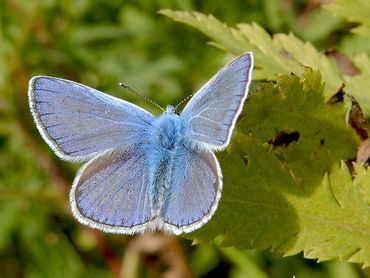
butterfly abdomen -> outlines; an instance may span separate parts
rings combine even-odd
[[[168,198],[169,187],[171,183],[171,170],[177,165],[173,165],[179,160],[176,159],[179,153],[183,152],[184,145],[187,145],[187,129],[181,118],[178,115],[166,113],[156,119],[154,123],[151,132],[151,142],[147,148],[147,152],[149,163],[150,174],[149,197],[151,203],[152,213],[154,217],[159,216],[166,199]]]

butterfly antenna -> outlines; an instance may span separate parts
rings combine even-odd
[[[126,90],[143,99],[151,103],[160,109],[164,112],[164,109],[162,107],[152,100],[144,96],[143,96],[136,92],[127,85],[128,84],[122,83],[120,81],[119,85]]]
[[[192,97],[195,93],[192,94],[188,96],[182,100],[176,105],[175,110],[177,111],[179,106],[181,105],[186,101]]]

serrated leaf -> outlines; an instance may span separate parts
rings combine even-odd
[[[214,39],[214,42],[218,47],[227,49],[230,53],[239,54],[246,52],[246,49],[250,49],[254,52],[254,47],[248,42],[247,38],[243,35],[235,28],[231,28],[224,23],[223,23],[213,16],[211,15],[207,16],[201,13],[197,12],[189,12],[175,11],[168,9],[163,9],[158,12],[161,14],[171,18],[176,21],[186,24],[200,31],[206,35]]]
[[[240,33],[246,37],[251,44],[255,46],[256,50],[254,51],[254,55],[257,56],[256,60],[257,66],[260,59],[263,66],[264,70],[269,72],[268,76],[276,75],[278,73],[284,73],[289,74],[293,72],[298,75],[300,75],[302,71],[302,67],[292,59],[287,58],[288,53],[284,53],[283,48],[274,41],[271,37],[262,27],[255,23],[250,24],[239,24],[238,27]],[[260,57],[258,60],[258,55]]]
[[[326,260],[337,257],[370,266],[370,210],[363,196],[353,182],[347,166],[339,161],[354,158],[359,140],[356,134],[345,122],[345,107],[344,103],[330,104],[326,103],[323,94],[323,85],[319,73],[305,68],[302,80],[293,75],[283,75],[279,77],[276,84],[263,84],[259,91],[250,95],[238,125],[238,133],[234,136],[231,148],[218,155],[224,176],[224,188],[220,206],[214,218],[202,229],[188,236],[200,240],[211,240],[220,234],[224,235],[223,246],[234,246],[241,248],[271,249],[286,255],[292,255],[303,251],[305,257]],[[294,140],[279,142],[276,138],[282,131],[287,134],[298,133],[299,137]]]
[[[306,257],[311,258],[317,258],[320,260],[326,260],[336,257],[347,260],[351,262],[362,263],[364,267],[370,266],[370,213],[368,206],[355,186],[353,186],[352,178],[346,165],[342,162],[341,166],[335,164],[329,174],[325,175],[321,185],[311,198],[316,201],[310,204],[316,206],[314,210],[308,209],[299,215],[306,218],[303,228],[294,243],[293,253],[303,249]],[[314,238],[314,241],[306,240]]]
[[[364,168],[360,165],[356,163],[353,164],[356,174],[354,181],[354,183],[358,188],[358,189],[363,195],[363,197],[367,202],[370,206],[370,173],[369,168]]]
[[[352,29],[353,32],[358,34],[362,36],[370,38],[370,25],[368,24],[365,24],[361,25],[357,27]]]
[[[360,54],[355,56],[353,60],[356,66],[360,69],[361,73],[357,75],[351,76],[345,76],[346,86],[345,91],[354,97],[358,102],[361,107],[364,117],[370,119],[370,96],[369,92],[370,84],[370,58],[365,54]]]
[[[234,28],[228,26],[211,15],[208,16],[197,12],[183,12],[166,9],[159,12],[179,22],[186,24],[195,28],[214,40],[215,45],[227,51],[238,55],[247,51],[251,51],[254,53],[256,68],[253,74],[254,80],[263,79],[276,79],[278,74],[282,73],[287,74],[293,73],[298,76],[302,76],[302,65],[320,70],[326,83],[324,94],[327,100],[337,92],[343,83],[343,81],[335,64],[324,55],[319,52],[310,42],[304,42],[293,35],[278,34],[271,37],[262,27],[255,23],[249,24],[239,24]]]
[[[323,79],[326,83],[326,88],[324,91],[325,98],[328,99],[333,95],[333,93],[337,92],[338,88],[343,82],[341,75],[338,69],[328,57],[318,51],[312,44],[308,42],[304,42],[296,37],[291,33],[289,35],[283,34],[278,34],[274,36],[276,43],[281,45],[282,48],[293,57],[295,61],[302,65],[308,66],[316,70],[316,69],[320,70]]]
[[[360,27],[354,28],[352,31],[362,35],[369,36],[370,38],[370,16],[369,18],[370,10],[370,2],[367,0],[337,0],[332,3],[324,6],[333,13],[339,16],[344,18],[349,21],[361,24]]]

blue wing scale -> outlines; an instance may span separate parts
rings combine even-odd
[[[250,83],[253,64],[253,57],[251,53],[247,53],[230,62],[225,66],[209,81],[196,93],[185,107],[181,116],[188,124],[191,130],[190,138],[211,150],[220,150],[226,147],[229,143],[231,135],[235,125],[236,120],[240,113],[243,105],[248,93],[248,88]]]
[[[193,96],[179,117],[170,106],[162,116],[156,119],[148,112],[133,104],[113,97],[81,84],[72,81],[46,76],[36,76],[30,80],[28,93],[30,108],[37,126],[42,136],[60,158],[71,161],[88,161],[79,171],[73,183],[70,193],[70,199],[73,215],[82,223],[105,232],[124,234],[131,234],[159,230],[176,234],[193,231],[206,223],[216,211],[222,190],[222,176],[219,164],[212,151],[224,149],[228,144],[236,122],[248,93],[253,65],[253,53],[245,53],[225,66]]]
[[[38,128],[43,137],[46,141],[60,157],[66,160],[87,160],[107,150],[132,145],[145,138],[145,132],[153,122],[154,118],[150,113],[128,102],[113,97],[78,83],[58,78],[43,76],[38,76],[31,79],[29,90],[29,99],[31,110]]]
[[[117,233],[132,233],[144,230],[144,225],[152,220],[150,202],[148,193],[149,177],[148,169],[146,166],[146,155],[138,145],[133,147],[122,150],[117,150],[110,153],[100,155],[86,164],[79,172],[73,184],[70,194],[70,200],[74,216],[82,223],[106,232]]]
[[[167,199],[164,205],[162,214],[165,229],[170,231],[176,234],[180,234],[184,232],[190,232],[198,228],[208,221],[213,215],[218,205],[219,200],[221,196],[222,186],[222,177],[220,168],[217,159],[213,153],[205,150],[193,150],[187,151],[176,158],[177,162],[172,169],[172,182],[169,189]]]

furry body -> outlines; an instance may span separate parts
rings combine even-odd
[[[190,149],[190,143],[188,139],[189,129],[181,118],[168,108],[167,108],[165,113],[155,120],[149,132],[149,143],[147,149],[147,155],[149,167],[150,183],[149,188],[150,200],[153,217],[161,217],[162,209],[164,213],[166,209],[166,200],[168,199],[169,187],[173,186],[173,180],[176,178],[172,175],[180,167],[186,167],[186,165],[179,165],[179,161],[183,161],[185,156],[187,155],[185,150]]]

